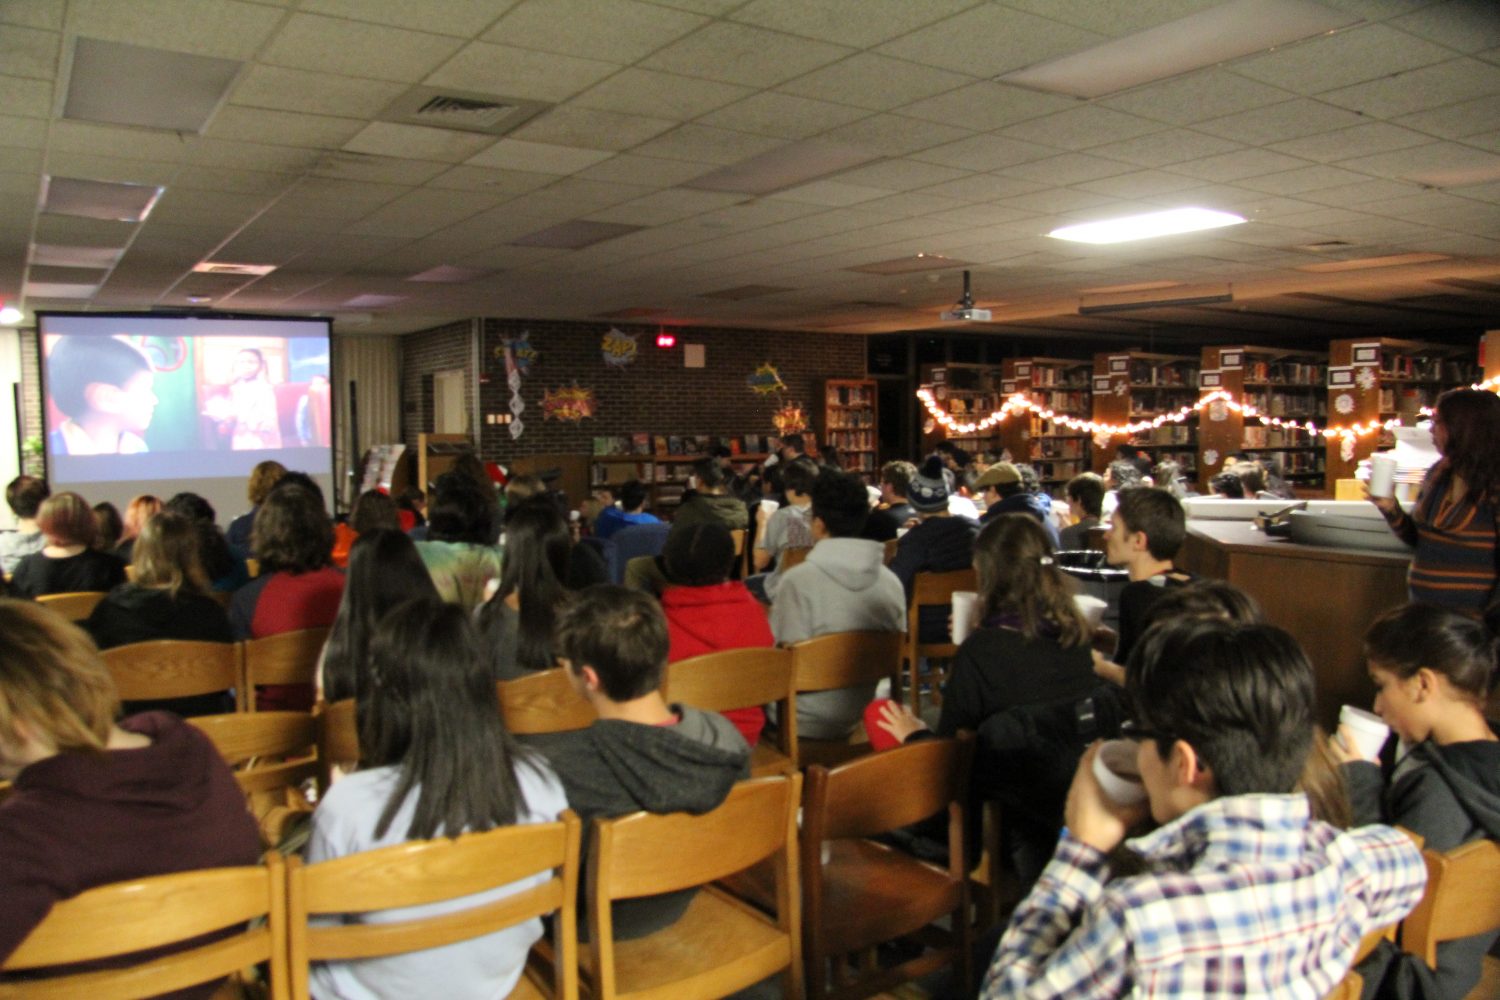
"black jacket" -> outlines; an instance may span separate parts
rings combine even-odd
[[[169,591],[127,583],[112,590],[95,608],[89,619],[81,624],[101,650],[156,640],[182,640],[231,643],[234,639],[227,612],[216,599],[203,594],[181,589],[175,597]],[[185,717],[235,711],[234,700],[227,692],[153,701],[126,702],[122,707],[125,716],[152,710],[170,711]]]

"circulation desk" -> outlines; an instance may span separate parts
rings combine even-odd
[[[1257,599],[1268,621],[1292,633],[1307,653],[1316,673],[1317,719],[1332,734],[1342,703],[1369,708],[1375,696],[1361,654],[1362,634],[1382,612],[1408,601],[1406,575],[1411,556],[1396,553],[1307,545],[1280,538],[1270,538],[1247,521],[1191,519],[1178,566],[1198,575],[1225,580]]]

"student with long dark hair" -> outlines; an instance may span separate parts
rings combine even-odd
[[[480,612],[481,627],[492,655],[492,672],[496,680],[519,678],[532,671],[551,669],[557,665],[554,638],[557,618],[571,597],[565,587],[572,541],[566,523],[557,508],[544,498],[525,501],[509,511],[504,530],[504,563],[498,589]]]
[[[515,824],[553,821],[568,806],[560,783],[539,757],[517,749],[501,720],[496,689],[485,664],[477,634],[463,609],[431,599],[404,602],[381,621],[371,643],[369,684],[361,693],[357,713],[363,768],[335,783],[315,811],[307,860],[312,863],[414,840],[456,836]],[[314,996],[368,997],[440,996],[450,1000],[507,996],[520,976],[529,948],[543,933],[538,919],[468,941],[393,957],[314,964],[311,975]],[[387,923],[470,908],[531,887],[539,877],[457,901],[344,917],[362,922]]]
[[[325,699],[330,702],[360,696],[366,685],[370,641],[380,621],[393,608],[406,601],[418,598],[440,599],[411,539],[399,530],[383,529],[362,533],[353,545],[337,616],[324,649],[319,679]]]

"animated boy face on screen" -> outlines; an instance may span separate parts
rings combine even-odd
[[[150,363],[137,348],[117,338],[73,337],[59,340],[48,357],[48,382],[54,404],[69,418],[58,430],[60,451],[67,454],[125,454],[148,450],[142,436],[150,425],[158,400],[153,390],[154,376]]]

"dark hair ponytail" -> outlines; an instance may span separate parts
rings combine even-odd
[[[1424,667],[1443,675],[1458,692],[1482,706],[1494,686],[1497,664],[1497,640],[1484,623],[1452,610],[1428,603],[1412,603],[1389,611],[1376,620],[1367,631],[1364,640],[1364,655],[1369,662],[1408,679]]]

